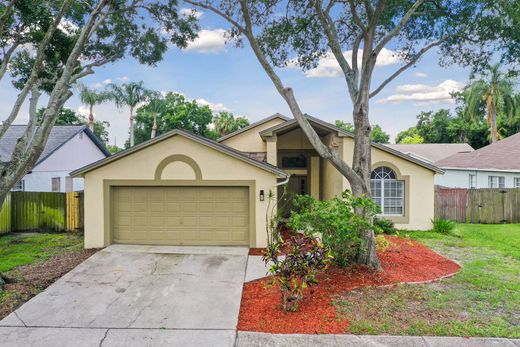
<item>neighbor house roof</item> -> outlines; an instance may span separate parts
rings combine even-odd
[[[83,125],[63,125],[61,126],[54,126],[51,131],[44,149],[35,165],[37,165],[46,159],[70,140],[79,133],[84,132],[106,156],[110,156],[110,153],[97,137],[91,132],[87,126]],[[0,139],[0,160],[5,162],[11,160],[11,156],[17,142],[24,134],[26,130],[26,125],[11,125]]]
[[[469,153],[458,153],[443,159],[436,163],[439,167],[447,169],[451,168],[462,169],[490,170],[511,171],[520,171],[520,132],[507,138]]]
[[[280,177],[285,178],[289,176],[286,172],[270,164],[255,159],[235,149],[207,138],[192,133],[185,130],[177,129],[173,130],[142,143],[125,150],[117,153],[109,157],[95,162],[77,170],[71,172],[71,176],[80,176],[88,172],[134,153],[154,144],[165,140],[174,136],[179,135],[224,153],[255,166],[275,174]]]
[[[370,144],[374,147],[391,154],[429,169],[437,173],[443,173],[443,170],[426,160],[409,155],[385,145],[373,142]],[[338,127],[332,124],[306,114],[305,116],[313,126],[333,132],[335,132],[338,136],[354,138],[354,134]],[[264,130],[259,133],[263,138],[288,131],[289,131],[299,126],[296,120],[293,119]]]
[[[220,142],[235,136],[246,131],[265,123],[270,121],[274,119],[280,119],[284,121],[287,121],[291,119],[279,113],[276,113],[268,117],[262,119],[247,126],[224,136],[221,137],[216,141]]]
[[[428,143],[426,144],[389,144],[385,146],[392,148],[409,155],[434,163],[442,159],[458,153],[475,151],[469,144],[463,143]]]

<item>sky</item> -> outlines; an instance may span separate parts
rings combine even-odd
[[[223,110],[232,112],[235,116],[244,116],[253,122],[278,112],[290,117],[290,111],[247,45],[243,48],[235,48],[232,43],[227,44],[224,35],[226,27],[223,22],[208,12],[199,12],[201,27],[198,38],[183,51],[172,46],[163,59],[156,67],[141,65],[131,57],[97,69],[95,74],[82,79],[82,84],[102,90],[109,83],[122,83],[142,80],[147,88],[165,92],[179,92],[201,104],[209,105],[215,112]],[[430,51],[415,66],[402,74],[371,100],[369,113],[371,124],[380,124],[384,131],[390,134],[392,142],[398,132],[415,125],[417,115],[422,111],[437,110],[441,108],[453,109],[455,105],[449,93],[460,89],[468,82],[469,70],[456,66],[445,68],[438,66],[438,52]],[[292,87],[303,112],[332,123],[337,119],[352,122],[352,105],[349,98],[346,84],[334,59],[326,57],[321,59],[317,68],[306,72],[291,64],[287,68],[278,70],[285,85]],[[110,144],[123,145],[128,136],[128,109],[119,110],[111,103],[95,106],[95,119],[110,122]],[[372,84],[373,88],[399,68],[400,63],[391,50],[386,50],[381,53],[375,70]],[[7,75],[0,83],[0,120],[5,119],[12,108],[17,93]],[[87,115],[86,109],[75,94],[64,106]],[[21,111],[16,123],[21,124],[28,122],[28,107],[27,103]],[[41,107],[46,99],[42,98]]]

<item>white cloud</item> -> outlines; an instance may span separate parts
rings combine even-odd
[[[79,30],[79,27],[70,21],[66,19],[62,18],[59,24],[58,25],[58,29],[62,30],[65,34],[70,35],[74,34],[75,33]]]
[[[226,42],[225,35],[226,31],[223,29],[218,29],[212,30],[204,29],[198,32],[198,36],[194,41],[189,43],[187,48],[184,50],[191,51],[201,53],[216,53],[224,51]]]
[[[192,15],[197,19],[199,19],[203,14],[203,12],[197,10],[192,8],[182,8],[180,12],[182,16],[187,17],[191,15]]]
[[[415,71],[414,76],[420,78],[424,78],[428,77],[428,74],[421,72],[416,72]]]
[[[312,78],[337,77],[342,75],[342,71],[340,67],[332,53],[327,53],[324,57],[320,58],[317,67],[306,71],[306,76]],[[396,52],[383,48],[380,53],[375,66],[386,66],[399,63],[399,58]],[[348,50],[343,53],[350,65],[352,59],[352,50]],[[287,67],[290,68],[299,68],[299,67],[295,59],[289,61]],[[358,65],[361,66],[362,56],[362,50],[358,50]]]
[[[221,103],[213,103],[205,99],[201,98],[197,99],[195,99],[195,101],[198,105],[203,106],[209,106],[210,109],[214,112],[226,111],[230,111],[230,109],[226,107]]]
[[[396,93],[386,98],[378,100],[377,103],[382,104],[390,103],[394,104],[398,104],[402,102],[409,101],[414,102],[418,105],[426,105],[440,103],[453,103],[454,101],[450,94],[450,92],[459,91],[464,87],[464,83],[451,80],[446,80],[441,83],[434,86],[423,84],[410,84],[400,85],[395,88]]]
[[[106,85],[107,84],[111,84],[112,82],[112,80],[110,79],[105,79],[102,83]]]
[[[82,115],[88,117],[90,113],[89,108],[83,105],[80,105],[77,110],[77,113]],[[94,111],[94,117],[96,117],[96,113]]]
[[[123,76],[116,78],[121,81],[125,82],[129,81],[129,77],[127,76]]]

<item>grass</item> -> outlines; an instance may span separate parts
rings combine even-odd
[[[36,234],[8,234],[0,237],[0,273],[9,271],[18,266],[46,260],[52,256],[71,251],[80,251],[83,247],[83,239],[81,235],[69,233],[40,233]]]
[[[351,322],[350,332],[360,334],[428,335],[455,336],[487,336],[520,338],[520,225],[480,225],[458,224],[452,234],[448,235],[421,231],[401,232],[402,235],[416,239],[442,254],[462,264],[462,270],[452,278],[435,283],[419,285],[401,285],[389,288],[370,288],[346,293],[335,301],[339,315],[348,317]]]

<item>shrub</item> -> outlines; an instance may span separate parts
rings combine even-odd
[[[438,218],[431,221],[433,226],[432,231],[435,232],[443,234],[449,234],[452,232],[456,225],[456,223],[452,220],[442,218]]]
[[[391,244],[390,241],[387,240],[384,235],[377,235],[375,239],[376,241],[376,247],[377,251],[382,252],[386,251],[390,245]]]
[[[282,308],[286,311],[296,311],[303,296],[303,291],[310,286],[317,283],[317,274],[326,269],[330,262],[330,256],[320,241],[312,235],[308,234],[300,234],[284,240],[280,237],[278,242],[267,248],[263,258],[266,263],[272,262],[269,272],[274,275],[271,281],[272,285],[276,283],[280,285],[282,300]],[[280,256],[280,251],[283,247],[285,257]]]
[[[390,235],[395,234],[397,233],[397,229],[395,227],[394,222],[388,219],[380,217],[374,217],[373,223],[375,228],[376,233],[382,233]]]
[[[360,251],[363,240],[362,235],[363,231],[375,228],[369,220],[378,212],[378,207],[370,198],[364,197],[355,197],[349,191],[345,191],[341,196],[328,200],[323,201],[317,200],[309,196],[296,196],[293,201],[295,208],[291,213],[288,224],[288,226],[298,231],[319,233],[326,248],[330,250],[335,261],[341,266],[346,266],[352,263]],[[360,215],[356,214],[356,209],[364,209],[365,215]]]

